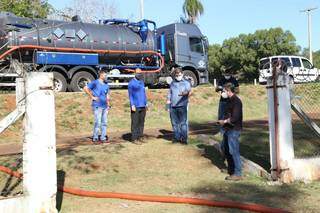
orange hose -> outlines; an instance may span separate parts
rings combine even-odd
[[[124,199],[128,200],[143,201],[151,202],[172,203],[177,203],[197,205],[214,207],[227,208],[246,210],[254,212],[271,213],[288,213],[289,211],[284,210],[276,208],[273,208],[261,205],[256,204],[244,203],[229,201],[214,201],[202,199],[177,197],[163,196],[146,195],[136,194],[120,193],[112,192],[103,192],[89,191],[61,186],[57,186],[59,191],[74,195],[85,197],[104,198]],[[0,171],[1,171],[18,178],[22,178],[22,174],[11,170],[8,168],[0,165]]]
[[[117,50],[97,50],[89,49],[73,48],[57,47],[53,47],[34,45],[20,45],[18,46],[9,46],[10,49],[0,55],[0,60],[2,59],[13,52],[19,49],[36,49],[53,51],[70,52],[94,53],[98,53],[105,54],[109,53],[128,54],[151,54],[159,56],[161,60],[160,64],[161,64],[159,69],[155,70],[144,70],[140,72],[146,72],[150,73],[155,72],[160,72],[164,65],[164,59],[160,53],[153,51],[137,51]]]

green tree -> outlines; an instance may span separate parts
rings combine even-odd
[[[188,22],[194,24],[199,16],[203,14],[204,10],[203,6],[200,0],[185,0],[184,4],[183,5],[183,10],[184,14],[188,17]]]
[[[259,76],[259,60],[264,57],[275,55],[296,55],[299,51],[299,46],[296,45],[294,37],[290,31],[284,31],[280,28],[272,28],[267,30],[259,30],[252,34],[241,34],[237,37],[225,40],[221,46],[217,45],[211,45],[209,51],[209,61],[210,69],[211,75],[219,76],[223,67],[232,67],[233,69],[242,81],[251,81]]]
[[[313,63],[316,68],[320,69],[320,50],[319,50],[315,52],[313,52]]]
[[[313,52],[313,63],[316,68],[320,69],[320,50]],[[303,56],[309,59],[309,48],[304,48],[301,54]]]
[[[24,17],[35,18],[45,18],[50,14],[53,9],[53,7],[49,4],[47,0],[0,0],[1,2],[0,7],[0,11],[12,12],[13,13],[18,16]]]

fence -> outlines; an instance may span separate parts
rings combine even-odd
[[[313,83],[309,83],[295,84],[293,87],[293,102],[298,104],[308,116],[311,119],[320,126],[320,82],[311,82]]]

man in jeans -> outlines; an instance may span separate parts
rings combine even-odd
[[[145,119],[147,107],[147,100],[144,81],[143,80],[143,74],[142,74],[140,69],[136,69],[136,73],[134,78],[129,82],[128,89],[131,111],[131,141],[136,144],[141,144],[141,142],[145,142],[143,139],[143,135]]]
[[[225,156],[227,159],[229,176],[226,177],[226,180],[233,180],[237,181],[242,179],[242,168],[240,156],[239,141],[240,135],[242,128],[243,116],[242,107],[242,103],[238,96],[235,94],[236,90],[234,85],[231,83],[227,83],[224,87],[224,92],[228,95],[229,99],[228,103],[227,103],[223,119],[218,121],[222,127],[223,135],[223,140]]]
[[[107,75],[105,70],[101,70],[99,73],[99,78],[91,82],[85,87],[84,86],[84,90],[89,96],[92,100],[92,107],[94,115],[94,121],[93,138],[92,140],[95,145],[99,142],[99,131],[101,131],[100,142],[105,143],[108,141],[107,132],[107,114],[108,114],[110,99],[108,82],[107,84],[106,79]]]
[[[191,93],[191,85],[189,81],[183,79],[183,73],[181,68],[174,68],[174,81],[170,84],[170,88],[168,93],[167,100],[168,110],[170,110],[170,116],[174,134],[173,143],[179,142],[183,144],[188,144],[188,126],[187,121],[188,103],[189,97]]]

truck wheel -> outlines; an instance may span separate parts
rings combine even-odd
[[[94,76],[89,73],[90,72],[84,71],[79,71],[81,72],[77,72],[72,78],[70,85],[70,87],[73,92],[79,92],[83,91],[83,88],[90,82],[94,80]]]
[[[192,87],[196,87],[198,84],[198,80],[196,76],[192,71],[188,70],[184,70],[183,72],[184,76],[184,78],[190,81]]]
[[[53,72],[54,80],[54,91],[57,92],[66,92],[68,84],[67,83],[66,79],[61,73],[57,72]]]

